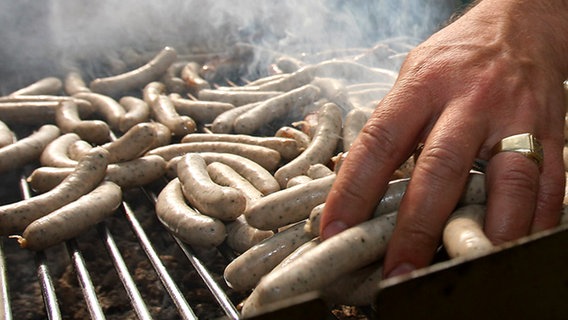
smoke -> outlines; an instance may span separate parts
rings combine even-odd
[[[222,0],[210,1],[188,0],[123,0],[119,1],[107,0],[92,1],[52,0],[37,1],[31,0],[0,0],[0,23],[4,24],[0,37],[0,76],[23,81],[30,72],[36,77],[45,74],[62,72],[69,64],[79,60],[95,60],[102,55],[126,48],[134,48],[138,50],[156,50],[169,44],[182,52],[201,52],[222,51],[239,42],[247,43],[274,51],[291,54],[306,52],[310,53],[341,48],[370,47],[376,42],[395,37],[404,36],[414,45],[439,29],[457,7],[456,0],[318,0],[314,1],[292,0],[281,1],[273,0]]]

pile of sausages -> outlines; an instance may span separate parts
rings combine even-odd
[[[283,55],[273,62],[273,74],[238,85],[216,85],[205,79],[210,70],[195,62],[183,59],[172,47],[166,47],[141,66],[114,76],[93,79],[87,84],[81,70],[73,69],[63,78],[45,78],[0,98],[0,174],[34,163],[40,163],[26,179],[37,195],[0,207],[0,234],[17,238],[23,248],[41,250],[76,236],[112,214],[120,204],[124,189],[144,186],[163,178],[168,182],[158,195],[155,210],[158,218],[168,231],[190,245],[211,248],[225,243],[239,256],[227,265],[224,274],[227,284],[237,291],[252,292],[244,302],[242,312],[244,316],[254,315],[278,301],[309,292],[317,292],[330,303],[361,305],[370,304],[380,276],[380,264],[396,218],[396,212],[413,168],[412,157],[399,169],[371,219],[324,242],[318,240],[319,216],[342,160],[375,106],[397,78],[396,72],[364,63],[370,55],[376,55],[385,46],[378,46],[352,56],[308,63]],[[493,248],[482,232],[485,197],[483,173],[472,172],[460,206],[448,222],[444,235],[444,244],[451,257],[484,254]],[[17,139],[10,128],[22,125],[37,128],[30,136]]]

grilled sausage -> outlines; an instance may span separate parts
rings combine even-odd
[[[63,133],[75,133],[84,140],[96,144],[102,144],[110,140],[110,128],[106,122],[98,120],[82,120],[79,115],[78,106],[72,101],[62,101],[57,109],[55,113],[55,122]]]
[[[302,151],[302,150],[294,139],[275,137],[264,137],[241,134],[227,134],[215,133],[213,134],[191,134],[184,136],[181,140],[182,143],[218,141],[225,142],[231,142],[255,145],[266,147],[278,151],[283,159],[292,159],[298,156]]]
[[[73,172],[68,176],[56,187],[48,192],[17,202],[0,206],[0,234],[7,235],[22,231],[29,224],[33,221],[75,200],[93,190],[103,179],[106,174],[108,151],[101,147],[95,147],[79,161]]]
[[[210,101],[200,101],[185,99],[178,94],[170,94],[169,96],[173,103],[177,112],[181,115],[187,116],[193,119],[200,124],[210,124],[216,117],[225,112],[236,107],[229,103]]]
[[[147,152],[147,156],[153,154],[162,156],[165,160],[170,160],[175,157],[190,153],[213,152],[235,154],[249,159],[257,163],[269,171],[273,171],[278,166],[281,158],[280,153],[272,149],[265,147],[232,142],[193,142],[189,143],[180,143],[159,147],[151,150]]]
[[[177,52],[171,47],[165,47],[152,59],[144,65],[134,70],[115,76],[104,78],[99,78],[92,81],[89,86],[92,91],[112,96],[135,89],[140,89],[149,82],[157,80],[165,73],[167,69],[177,58]]]
[[[224,276],[225,280],[230,287],[237,291],[246,291],[251,289],[259,282],[261,278],[267,274],[287,256],[304,243],[310,241],[313,237],[304,231],[304,222],[300,222],[285,230],[274,234],[273,236],[265,239],[249,249],[229,263],[224,270]]]
[[[103,117],[111,128],[111,129],[120,130],[120,120],[124,115],[126,111],[117,101],[110,97],[105,95],[93,92],[79,92],[72,97],[74,97],[86,100],[92,103],[92,104],[100,115],[104,116]]]
[[[156,127],[149,123],[140,123],[130,128],[124,135],[123,135],[117,139],[103,145],[103,147],[109,151],[109,163],[115,163],[127,161],[137,158],[149,150],[156,138]]]
[[[229,247],[238,253],[243,253],[265,239],[274,235],[274,231],[260,230],[251,226],[247,223],[245,218],[241,215],[236,220],[226,224],[227,235],[226,242]]]
[[[166,169],[166,163],[164,159],[158,156],[145,156],[133,160],[119,163],[109,164],[107,168],[105,179],[113,182],[120,186],[123,190],[147,185],[159,179],[164,176]],[[73,172],[74,168],[70,167],[38,167],[27,177],[27,181],[32,189],[39,193],[44,193],[54,188]]]
[[[457,209],[451,214],[443,230],[443,241],[446,251],[451,258],[460,257],[476,257],[487,253],[491,251],[493,247],[491,242],[484,233],[483,229],[486,207],[483,205],[466,205]]]
[[[180,181],[177,178],[170,181],[159,194],[156,203],[156,214],[161,223],[174,235],[184,242],[193,246],[206,247],[208,248],[220,245],[224,240],[226,236],[226,229],[224,224],[218,219],[201,214],[188,205],[183,194]]]
[[[162,83],[156,82],[151,82],[144,87],[144,101],[149,105],[153,118],[157,121],[163,124],[176,136],[182,136],[194,132],[196,129],[196,124],[194,120],[187,116],[182,116],[177,112],[173,103],[169,97],[163,94],[165,87]]]
[[[320,90],[316,86],[310,85],[306,85],[301,87],[268,99],[237,117],[234,122],[234,129],[236,133],[251,134],[255,132],[263,126],[290,113],[294,109],[298,107],[307,105],[315,101],[319,98]]]
[[[60,130],[56,126],[47,124],[41,127],[29,136],[4,147],[0,148],[0,174],[23,166],[39,159],[45,147],[58,137],[60,134]]]
[[[25,95],[54,95],[58,94],[61,90],[63,86],[62,81],[58,78],[54,77],[47,77],[39,80],[22,88],[11,93],[10,96]]]
[[[68,133],[60,136],[55,139],[46,146],[43,150],[39,159],[42,166],[61,167],[73,167],[77,165],[77,161],[70,158],[68,152],[70,145],[82,139],[76,134],[74,133]]]
[[[322,242],[314,248],[304,253],[301,259],[296,259],[282,268],[278,268],[264,276],[255,288],[251,295],[245,300],[242,311],[242,317],[249,317],[261,312],[263,306],[274,302],[283,299],[322,288],[338,279],[342,275],[347,274],[365,266],[380,259],[384,254],[395,224],[396,212],[372,219],[350,228]]]
[[[87,86],[80,72],[75,70],[72,70],[67,73],[65,77],[63,82],[64,90],[67,94],[71,96],[77,93],[82,92],[89,92],[91,91]]]
[[[122,201],[122,191],[119,186],[109,181],[103,181],[100,185],[90,192],[44,216],[39,218],[28,225],[25,229],[21,237],[17,237],[20,247],[36,251],[42,250],[78,236],[113,214],[115,210],[119,207]]]
[[[198,154],[187,154],[179,161],[177,170],[179,179],[182,185],[182,190],[188,202],[203,214],[220,219],[224,221],[233,221],[244,212],[246,205],[246,198],[240,190],[230,187],[220,186],[212,181],[207,171],[207,165],[204,159]]]
[[[335,178],[335,174],[326,177],[315,180],[289,188],[272,193],[260,199],[251,202],[244,213],[248,223],[252,226],[262,230],[273,230],[307,218],[314,207],[324,202]]]
[[[121,132],[125,132],[136,124],[149,121],[150,115],[150,108],[147,103],[143,100],[132,96],[124,96],[118,101],[121,106],[125,109],[125,113],[122,116],[119,121],[119,129]]]
[[[323,106],[318,113],[319,123],[314,136],[310,144],[306,150],[293,160],[278,169],[275,174],[275,177],[282,187],[286,186],[289,179],[298,175],[305,174],[311,165],[318,163],[327,164],[335,152],[339,139],[342,123],[342,118],[340,109],[334,103],[328,103]]]
[[[279,91],[256,91],[242,90],[238,91],[234,90],[222,90],[208,89],[204,89],[199,91],[198,98],[203,101],[214,101],[228,103],[236,107],[246,105],[252,103],[264,101],[271,98],[278,96],[283,93]]]
[[[13,133],[6,123],[0,121],[0,150],[3,146],[4,147],[13,143],[15,138]]]
[[[258,103],[253,103],[233,108],[222,113],[216,117],[213,121],[211,125],[211,131],[215,133],[232,133],[234,130],[234,122],[237,117],[251,109],[257,106],[260,103],[256,102]]]

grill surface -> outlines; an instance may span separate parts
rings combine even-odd
[[[125,190],[123,205],[115,212],[114,216],[77,238],[47,250],[35,253],[18,247],[15,240],[3,236],[0,248],[0,311],[3,319],[135,319],[239,319],[238,304],[245,296],[229,289],[222,278],[223,268],[234,257],[230,249],[224,247],[208,250],[190,247],[168,233],[155,216],[154,207],[157,191],[163,186],[164,180],[142,189]],[[8,174],[4,183],[3,204],[34,196],[27,185],[24,173]],[[327,316],[331,319],[341,319],[330,311]],[[365,313],[359,313],[357,319],[367,319]],[[28,172],[32,168],[26,167],[23,171]]]

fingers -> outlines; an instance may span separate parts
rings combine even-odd
[[[439,245],[443,227],[448,217],[453,210],[462,193],[474,159],[480,147],[480,141],[484,141],[485,129],[479,124],[476,130],[468,130],[471,134],[458,134],[466,128],[476,127],[474,123],[464,124],[460,119],[474,119],[460,112],[456,112],[457,108],[448,108],[445,113],[441,116],[425,142],[424,147],[418,159],[410,182],[399,209],[396,226],[389,243],[384,263],[384,273],[388,277],[408,272],[414,268],[419,268],[429,265],[436,249]]]
[[[488,237],[494,244],[498,244],[521,237],[529,233],[534,215],[539,187],[539,178],[540,174],[538,166],[531,160],[518,153],[510,152],[501,152],[492,157],[487,168],[487,190],[488,194],[487,205],[487,212],[485,222],[485,231]]]
[[[349,227],[368,219],[373,209],[379,201],[386,189],[390,177],[394,171],[403,161],[407,159],[416,146],[416,141],[432,115],[427,108],[417,112],[411,108],[426,105],[423,95],[412,95],[410,90],[400,90],[401,94],[393,93],[377,107],[373,115],[355,141],[342,165],[332,188],[327,197],[320,228],[321,238],[326,239]],[[382,105],[397,105],[397,108],[382,108]]]

